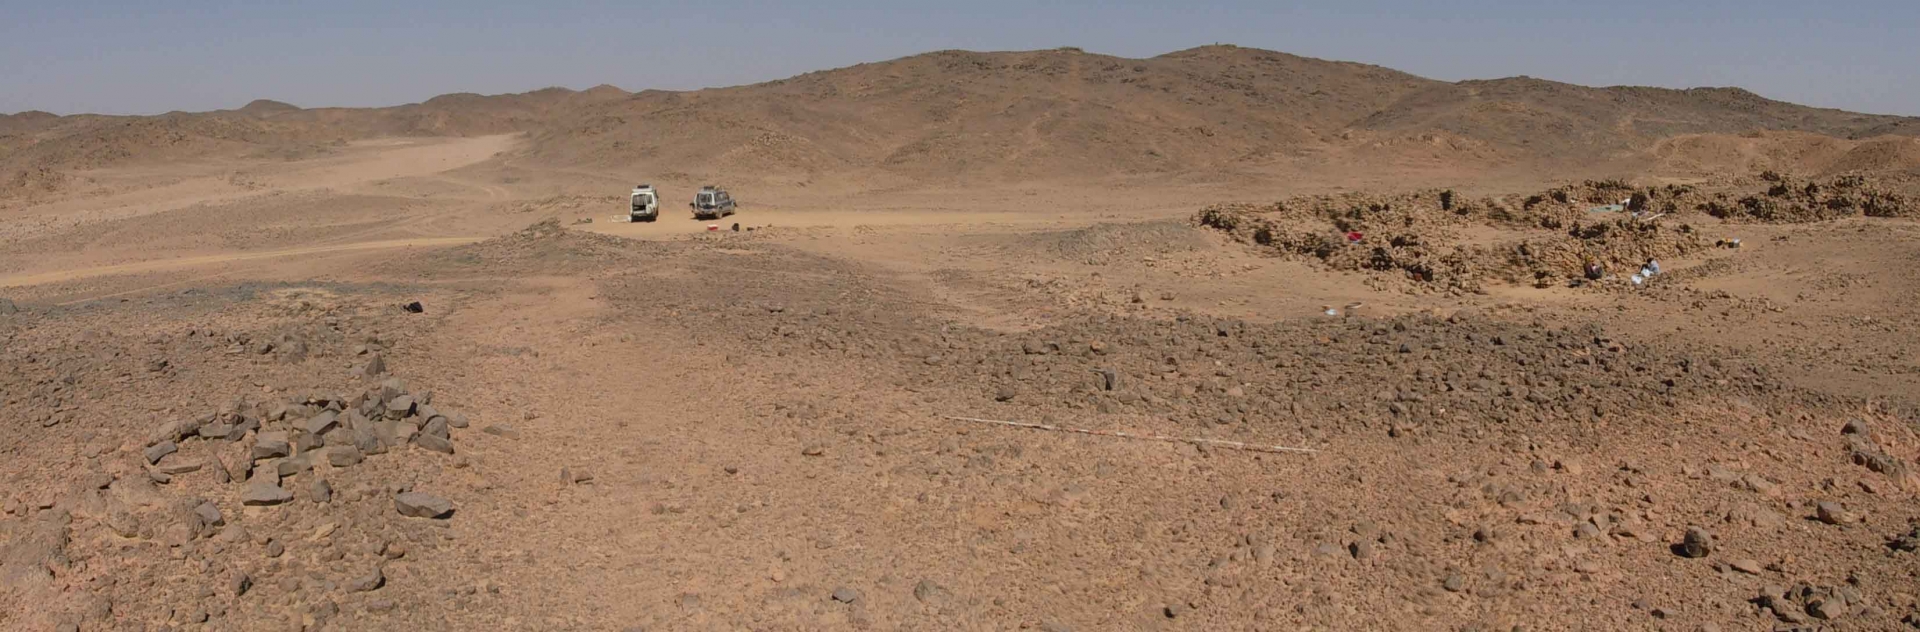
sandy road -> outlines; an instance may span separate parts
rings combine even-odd
[[[104,276],[169,271],[217,264],[304,255],[414,247],[441,247],[472,243],[483,239],[479,237],[441,237],[361,242],[266,251],[253,251],[137,262],[133,263],[56,271],[0,277],[0,287],[24,287]]]
[[[194,175],[164,186],[134,189],[102,196],[85,196],[29,206],[0,218],[15,225],[0,224],[0,234],[27,226],[63,227],[92,222],[131,219],[204,204],[241,201],[286,193],[323,190],[352,191],[376,182],[402,178],[431,176],[484,161],[515,146],[519,139],[514,134],[458,139],[396,139],[360,143],[338,156],[244,169],[251,182],[247,187],[232,183],[232,170],[220,170],[208,175]],[[462,182],[481,191],[489,201],[511,197],[505,189],[489,184]],[[205,172],[206,165],[191,166]]]
[[[492,203],[512,198],[512,192],[494,184],[438,175],[489,159],[515,146],[518,136],[505,135],[463,139],[392,139],[359,143],[340,155],[286,164],[275,164],[248,170],[253,185],[237,188],[221,177],[190,177],[182,182],[103,197],[79,197],[24,209],[10,217],[0,219],[0,235],[12,231],[23,237],[60,233],[83,226],[123,222],[196,205],[274,200],[283,194],[326,190],[346,192],[398,178],[438,178],[481,194],[475,203]],[[164,272],[307,255],[457,245],[482,239],[472,236],[394,237],[288,248],[266,248],[201,254],[94,266],[89,263],[107,263],[89,255],[84,237],[73,242],[74,250],[45,252],[58,257],[25,259],[9,276],[0,277],[0,288],[20,288],[100,277]],[[156,279],[157,286],[142,286],[147,289],[177,284],[178,279]],[[165,234],[166,226],[151,229]]]

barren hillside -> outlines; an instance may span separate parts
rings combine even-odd
[[[1605,164],[1682,172],[1754,166],[1815,172],[1839,168],[1911,169],[1916,153],[1898,140],[1865,146],[1852,159],[1821,152],[1812,163],[1797,162],[1786,149],[1765,149],[1760,161],[1734,137],[1789,131],[1836,141],[1920,135],[1920,119],[1852,113],[1769,100],[1738,88],[1665,89],[1630,87],[1592,88],[1522,77],[1448,84],[1380,67],[1229,46],[1208,46],[1138,60],[1065,49],[1019,52],[943,51],[819,72],[753,85],[682,92],[647,90],[634,95],[608,85],[581,92],[559,88],[505,95],[450,94],[415,104],[377,109],[304,108],[262,99],[237,110],[142,117],[15,115],[0,117],[0,167],[16,192],[58,187],[65,173],[108,165],[250,154],[298,156],[341,141],[388,136],[461,136],[528,132],[530,160],[548,166],[647,171],[666,177],[886,183],[1105,179],[1143,174],[1268,177],[1319,165],[1438,165],[1562,172]]]
[[[533,154],[549,163],[651,168],[719,174],[810,176],[862,168],[911,178],[984,176],[998,179],[1095,178],[1132,174],[1261,170],[1292,159],[1339,160],[1352,151],[1409,154],[1455,160],[1494,165],[1522,160],[1572,167],[1647,151],[1662,139],[1683,134],[1736,134],[1772,130],[1807,132],[1841,138],[1920,132],[1914,119],[1820,109],[1769,100],[1739,89],[1590,88],[1525,78],[1445,83],[1373,66],[1313,59],[1254,49],[1212,45],[1146,59],[1125,59],[1068,49],[1002,53],[946,51],[822,72],[756,85],[683,93],[651,92],[598,104],[538,130]]]
[[[1766,130],[1808,132],[1841,138],[1861,138],[1879,135],[1920,133],[1920,121],[1908,118],[1861,114],[1774,101],[1739,88],[1701,88],[1684,90],[1638,87],[1594,88],[1523,77],[1494,80],[1436,84],[1362,120],[1358,128],[1406,133],[1446,132],[1514,148],[1577,159],[1580,155],[1643,150],[1650,141],[1683,134],[1736,134]]]
[[[439,96],[422,103],[383,108],[302,108],[278,101],[256,100],[239,109],[199,113],[171,113],[154,116],[52,115],[41,111],[0,116],[0,166],[16,170],[46,168],[67,171],[167,160],[226,157],[281,148],[378,137],[479,136],[528,130],[596,101],[627,96],[626,92],[606,86],[585,91],[550,88],[526,93],[487,96],[463,93]]]
[[[1006,53],[941,52],[823,72],[758,85],[685,93],[645,92],[632,99],[603,103],[540,132],[533,151],[540,158],[554,163],[665,166],[699,171],[810,174],[853,168],[877,169],[908,176],[983,175],[1021,178],[1076,177],[1230,167],[1320,149],[1358,113],[1371,112],[1433,82],[1383,68],[1317,60],[1249,49],[1207,48],[1136,60],[1065,50]]]

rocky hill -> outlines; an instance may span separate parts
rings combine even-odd
[[[1373,159],[1477,167],[1525,165],[1559,170],[1603,163],[1673,165],[1686,170],[1746,169],[1763,153],[1767,167],[1824,171],[1851,165],[1875,169],[1913,169],[1917,154],[1903,141],[1920,135],[1920,119],[1815,108],[1770,100],[1738,88],[1593,88],[1523,77],[1449,84],[1380,67],[1229,46],[1207,46],[1138,60],[1065,49],[1018,52],[942,51],[743,86],[680,92],[649,90],[633,94],[607,85],[583,91],[554,88],[508,95],[451,94],[395,108],[304,108],[262,99],[237,110],[143,117],[53,116],[38,111],[0,117],[0,172],[80,170],[120,164],[256,151],[263,147],[389,136],[462,136],[528,132],[528,160],[553,166],[677,173],[700,178],[882,178],[895,181],[1096,180],[1144,174],[1273,174],[1304,164],[1339,164]],[[1782,144],[1806,145],[1805,135],[1845,142],[1815,165],[1797,165]],[[1757,148],[1737,139],[1788,133]]]
[[[1231,46],[1209,46],[1143,59],[1127,59],[1067,49],[997,53],[945,51],[815,73],[763,84],[689,92],[651,91],[592,104],[535,130],[534,157],[557,164],[736,174],[821,175],[861,169],[910,178],[1079,179],[1137,174],[1261,170],[1292,161],[1337,161],[1369,153],[1402,154],[1491,166],[1522,161],[1574,166],[1647,153],[1661,140],[1680,135],[1803,132],[1845,139],[1920,134],[1920,119],[1850,113],[1768,100],[1741,89],[1592,88],[1526,78],[1446,83],[1383,68]]]

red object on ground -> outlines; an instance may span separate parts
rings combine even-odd
[[[709,224],[706,229],[710,231],[715,231],[719,230],[719,226],[716,224]]]
[[[1348,232],[1346,235],[1346,239],[1351,243],[1357,243],[1361,241],[1363,237],[1362,233],[1358,232]]]

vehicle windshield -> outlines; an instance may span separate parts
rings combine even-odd
[[[651,205],[654,201],[654,195],[650,193],[642,193],[633,195],[633,203],[637,205]]]
[[[710,205],[714,204],[714,194],[710,193],[700,193],[697,197],[697,203],[703,205]]]

